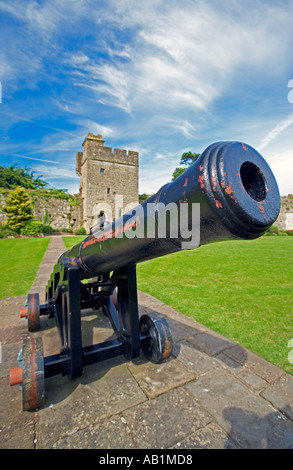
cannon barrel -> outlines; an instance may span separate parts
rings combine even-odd
[[[55,265],[46,289],[46,304],[40,305],[39,294],[28,294],[27,308],[22,309],[21,316],[27,316],[29,332],[40,330],[42,314],[55,319],[61,343],[60,353],[44,357],[41,337],[32,337],[24,342],[20,359],[22,367],[11,370],[11,385],[22,382],[23,410],[29,410],[44,405],[45,389],[44,379],[59,374],[72,378],[82,376],[83,367],[122,355],[128,360],[139,356],[141,349],[148,360],[157,363],[166,361],[172,354],[172,335],[166,319],[155,312],[140,315],[137,298],[136,263],[183,249],[190,249],[206,243],[228,239],[253,239],[263,234],[277,218],[280,207],[280,197],[275,179],[268,165],[259,153],[248,145],[235,142],[224,142],[211,145],[204,151],[196,162],[174,181],[165,185],[152,197],[102,229],[95,228],[83,241],[64,253]],[[105,313],[116,337],[97,344],[83,345],[82,322],[81,313],[90,310]]]
[[[249,145],[239,142],[220,142],[211,145],[202,153],[195,163],[174,181],[163,186],[158,192],[143,203],[102,229],[94,229],[90,235],[59,258],[59,262],[67,266],[73,265],[79,267],[81,279],[111,272],[112,270],[177,251],[183,248],[193,248],[211,242],[229,239],[254,239],[262,235],[276,221],[280,208],[280,197],[278,187],[272,171],[262,156]],[[200,215],[191,209],[196,202],[200,209]],[[192,233],[197,231],[199,235],[198,239],[192,241]],[[179,229],[185,224],[185,231]]]

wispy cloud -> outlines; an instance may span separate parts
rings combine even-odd
[[[0,76],[1,80],[4,80],[10,77],[12,73],[12,68],[10,64],[9,65],[9,61],[8,56],[7,58],[3,52],[0,55]]]
[[[196,127],[195,125],[190,123],[189,121],[185,120],[167,118],[165,121],[167,126],[171,128],[175,129],[181,133],[181,134],[190,139],[191,138],[195,138],[196,136]]]
[[[288,117],[280,122],[270,131],[268,133],[262,140],[260,144],[258,148],[260,152],[262,150],[266,147],[275,139],[285,130],[290,126],[293,124],[293,114],[290,114]]]
[[[90,62],[83,52],[78,58],[72,57],[75,72],[80,71],[82,80],[76,81],[78,85],[90,88],[99,103],[120,108],[130,114],[135,114],[140,107],[146,115],[157,114],[163,115],[172,112],[198,111],[205,112],[209,110],[211,105],[225,93],[229,93],[229,87],[234,86],[237,75],[246,77],[250,68],[258,70],[264,65],[268,73],[276,73],[276,63],[281,66],[282,58],[289,49],[282,44],[282,40],[276,31],[275,17],[286,25],[286,12],[276,6],[262,10],[262,21],[257,27],[248,12],[237,3],[232,4],[231,12],[225,7],[222,12],[213,5],[202,2],[170,2],[167,9],[159,2],[150,2],[147,7],[136,8],[135,2],[129,1],[126,6],[118,2],[110,2],[113,7],[101,12],[101,16],[117,27],[117,31],[130,30],[127,49],[123,50],[119,42],[112,41],[111,46],[104,46],[113,61],[107,61],[92,56]],[[256,1],[249,11],[259,15],[262,5]],[[272,50],[279,50],[278,54],[272,56]],[[237,14],[243,21],[235,21]]]
[[[10,112],[5,112],[6,116],[12,117],[13,118],[18,122],[28,122],[42,128],[51,130],[60,133],[71,136],[76,138],[76,134],[73,133],[64,129],[54,127],[46,124],[42,122],[38,122],[35,120],[30,119],[27,117]]]
[[[277,181],[281,183],[280,191],[281,189],[281,195],[293,194],[292,175],[292,171],[291,171],[293,159],[293,146],[285,151],[284,150],[280,150],[271,154],[269,160],[270,166],[274,174]]]
[[[1,28],[0,80],[3,86],[3,101],[0,116],[1,151],[39,159],[54,167],[53,160],[74,166],[76,152],[82,150],[81,145],[87,132],[101,133],[108,141],[106,145],[138,150],[140,154],[140,179],[143,185],[151,187],[160,181],[159,173],[168,178],[185,148],[198,152],[215,139],[228,138],[235,139],[241,133],[249,144],[250,137],[259,142],[259,135],[265,135],[259,147],[268,149],[291,124],[292,113],[284,120],[284,108],[276,106],[280,97],[276,91],[284,82],[284,100],[289,107],[286,84],[292,77],[292,25],[293,1],[276,2],[261,0],[232,1],[176,0],[149,0],[145,2],[113,0],[100,0],[98,9],[96,0],[26,0],[12,0],[8,2],[0,0]],[[266,135],[265,122],[257,119],[266,115],[266,111],[275,118],[277,125]]]
[[[8,2],[0,1],[0,10],[10,14],[18,20],[25,23],[28,27],[32,27],[35,31],[37,30],[41,33],[45,34],[52,33],[60,27],[60,22],[68,20],[68,13],[71,17],[74,21],[77,15],[82,15],[88,10],[84,8],[86,4],[81,0],[64,0],[60,3],[58,0],[46,1],[41,4],[34,0],[30,0],[24,3],[19,0],[11,0]]]
[[[77,177],[76,173],[72,170],[66,169],[64,168],[60,169],[60,167],[54,166],[49,167],[44,165],[35,165],[34,167],[34,171],[40,173],[44,176],[45,176],[49,179],[62,179],[64,178],[77,179]]]
[[[94,134],[102,134],[102,136],[106,138],[108,137],[112,137],[115,133],[114,129],[104,125],[104,124],[88,119],[86,119],[79,122],[81,126],[85,127],[88,132],[92,132]]]
[[[22,159],[27,159],[35,161],[40,161],[44,163],[51,163],[60,165],[64,165],[65,164],[61,162],[57,162],[52,160],[42,159],[35,157],[31,157],[18,154],[12,154],[12,156],[18,157]],[[60,172],[60,167],[59,170]]]
[[[66,189],[69,193],[73,194],[78,192],[78,183],[79,179],[74,170],[72,170],[65,168],[61,168],[58,166],[35,165],[33,168],[34,173],[37,174],[47,182],[48,182],[48,187],[56,187],[56,183],[59,188]]]

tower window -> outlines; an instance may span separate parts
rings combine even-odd
[[[107,194],[110,194],[110,188],[107,188]]]
[[[104,174],[104,170],[105,172],[104,168],[101,168],[100,171],[101,174]]]

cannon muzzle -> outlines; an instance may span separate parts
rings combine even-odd
[[[278,187],[273,174],[265,160],[255,149],[243,143],[235,142],[222,142],[213,144],[204,151],[195,163],[173,182],[167,184],[145,202],[104,228],[95,230],[83,241],[62,255],[59,261],[67,265],[73,264],[79,266],[81,278],[89,278],[93,276],[110,272],[115,269],[184,249],[195,248],[206,243],[228,239],[254,239],[262,235],[273,223],[279,214],[280,206],[280,197]]]

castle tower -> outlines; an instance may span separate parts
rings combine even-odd
[[[83,225],[88,233],[92,227],[98,223],[106,222],[109,223],[122,215],[125,211],[130,209],[130,205],[134,206],[138,204],[138,152],[115,149],[108,147],[104,147],[104,141],[101,135],[94,135],[89,132],[83,143],[83,152],[78,152],[76,156],[76,172],[80,177],[80,197],[82,201],[81,214],[81,220],[83,220]]]

